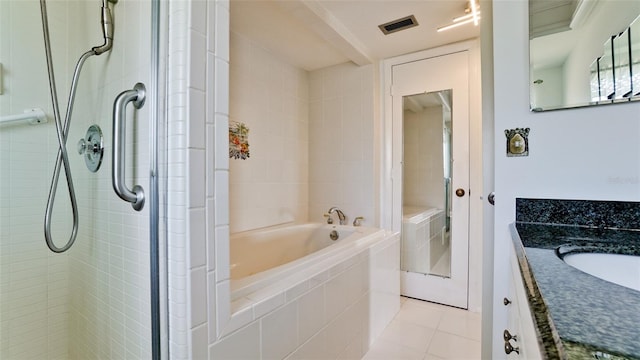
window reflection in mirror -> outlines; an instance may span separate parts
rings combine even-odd
[[[640,16],[630,25],[631,39],[631,51],[632,73],[632,88],[634,96],[640,96]]]
[[[614,69],[615,78],[614,87],[614,99],[623,99],[631,96],[631,86],[630,61],[629,57],[630,53],[629,44],[630,46],[630,32],[628,28],[627,30],[613,38],[613,47]]]
[[[530,104],[532,110],[539,111],[609,103],[627,102],[631,100],[640,100],[640,84],[636,88],[636,83],[640,82],[640,28],[640,22],[634,21],[640,14],[640,1],[615,1],[601,0],[597,1],[575,0],[529,0],[530,34]],[[624,46],[625,35],[628,46]],[[630,35],[626,32],[630,27]]]

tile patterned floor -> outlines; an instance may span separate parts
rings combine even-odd
[[[364,356],[363,360],[424,360],[453,359],[457,360],[480,359],[480,345],[481,315],[464,310],[413,299],[403,297],[400,311],[370,348],[369,352]]]

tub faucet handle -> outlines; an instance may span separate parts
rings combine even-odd
[[[333,220],[330,214],[326,213],[323,215],[326,219],[327,217],[327,224],[333,224]]]
[[[346,225],[347,223],[346,217],[344,213],[338,208],[337,207],[333,207],[329,209],[328,214],[333,214],[334,212],[337,213],[337,217],[338,215],[340,225]]]
[[[364,219],[364,217],[360,216],[359,216],[354,219],[353,224],[354,227],[361,226],[361,221],[365,220]]]

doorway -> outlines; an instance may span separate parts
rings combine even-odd
[[[469,246],[469,101],[468,51],[456,53],[399,64],[392,67],[392,90],[393,178],[393,226],[401,232],[401,291],[402,295],[466,309],[468,308]]]

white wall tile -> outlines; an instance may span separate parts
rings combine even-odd
[[[298,327],[299,341],[304,342],[311,338],[310,337],[318,332],[325,324],[325,299],[324,286],[318,286],[304,295],[297,300],[298,306]]]
[[[206,172],[206,195],[209,199],[214,197],[214,192],[215,166],[214,166],[216,157],[215,146],[215,125],[207,123],[206,126],[206,158],[205,162]]]
[[[208,329],[208,337],[209,343],[214,343],[218,336],[217,329],[217,308],[216,304],[217,300],[216,293],[216,285],[215,272],[207,272],[207,280],[208,302],[207,307],[208,319],[207,323]]]
[[[206,236],[207,258],[207,270],[211,272],[216,270],[216,244],[215,221],[215,203],[213,198],[208,198],[206,201]]]
[[[275,293],[270,289],[266,288],[264,292],[259,290],[253,293],[248,295],[247,298],[253,302],[254,318],[260,318],[281,306],[285,303],[285,294],[281,292]]]
[[[208,330],[206,324],[191,330],[191,337],[192,341],[191,344],[192,353],[190,358],[196,360],[204,359],[208,359]]]
[[[251,158],[247,160],[230,160],[231,207],[230,222],[232,233],[294,221],[307,222],[308,186],[308,152],[306,140],[308,136],[307,72],[281,61],[243,36],[232,32],[231,45],[232,50],[230,97],[230,120],[245,123],[250,129],[249,139]]]
[[[205,35],[197,30],[193,29],[189,31],[190,43],[190,51],[191,51],[189,63],[190,67],[189,73],[190,77],[189,84],[189,88],[205,91],[206,87],[205,81],[206,57],[206,39]]]
[[[229,185],[229,175],[228,171],[216,171],[215,176],[215,191],[216,195],[215,200],[215,222],[216,226],[229,224],[229,191],[228,193]]]
[[[363,320],[361,315],[360,308],[354,303],[336,318],[327,328],[327,345],[332,356],[337,356],[344,352],[349,345],[354,342],[359,343],[361,339],[360,328]]]
[[[225,6],[224,2],[216,1],[215,18],[216,18],[215,23],[216,24],[214,36],[215,36],[215,48],[216,56],[227,61],[229,60],[229,32],[230,16],[228,2],[226,6]],[[225,110],[224,113],[228,113]]]
[[[260,324],[256,322],[224,338],[220,341],[210,346],[209,351],[209,360],[228,359],[260,359]]]
[[[235,331],[252,322],[254,318],[253,315],[252,302],[246,298],[242,298],[235,300],[231,303],[231,311],[232,315],[221,330],[220,336],[224,336]]]
[[[205,96],[204,91],[196,89],[189,89],[189,116],[188,120],[189,134],[189,147],[192,148],[205,149]]]
[[[216,49],[215,48],[215,42],[216,38],[215,37],[217,32],[216,30],[216,26],[221,26],[215,21],[216,17],[216,12],[217,4],[210,4],[207,8],[207,50],[212,53],[215,53]]]
[[[51,123],[44,126],[3,128],[0,137],[0,171],[4,177],[0,181],[1,272],[0,289],[3,304],[0,313],[0,358],[93,358],[126,353],[141,356],[150,353],[150,332],[140,324],[147,319],[149,306],[148,267],[148,242],[148,205],[139,214],[112,193],[109,170],[93,174],[85,171],[80,157],[70,157],[81,219],[77,240],[68,253],[53,254],[43,245],[40,225],[42,204],[47,194],[56,149],[55,130]],[[140,39],[149,38],[148,7],[138,2],[126,2],[113,10],[121,18],[122,32],[133,35],[113,48],[109,55],[89,60],[79,80],[90,86],[77,93],[73,124],[69,136],[75,139],[83,137],[87,127],[95,122],[104,129],[109,129],[114,96],[139,81],[148,82],[147,75],[140,75],[140,68],[148,69],[148,58],[140,55],[149,48]],[[0,98],[0,107],[7,113],[17,113],[36,104],[50,104],[42,53],[41,32],[34,30],[29,24],[38,8],[37,2],[1,2],[0,7],[0,32],[4,38],[20,40],[0,44],[4,67],[12,76],[5,78],[5,95]],[[90,2],[71,5],[67,2],[58,2],[49,8],[53,47],[59,51],[54,59],[59,88],[67,88],[77,56],[88,40],[100,37],[100,27],[83,27],[77,32],[78,19],[95,18],[99,5]],[[148,123],[149,105],[136,112],[139,126],[129,141],[137,143],[127,160],[129,164],[139,164],[139,170],[132,180],[147,188],[147,138],[143,134]],[[53,239],[59,246],[67,240],[70,232],[69,207],[59,193],[53,217]],[[39,158],[35,156],[36,143],[46,156]],[[124,341],[124,328],[132,341]],[[22,208],[14,207],[18,195]],[[102,167],[108,168],[108,154]],[[28,264],[30,269],[22,269],[23,264]]]
[[[230,280],[220,281],[216,280],[216,306],[217,310],[216,314],[217,328],[217,334],[221,334],[225,327],[225,326],[231,317],[230,289]]]
[[[199,33],[204,35],[207,31],[207,2],[204,0],[193,0],[190,5],[190,18],[189,16],[190,24],[190,28]],[[212,3],[211,7],[215,7]]]
[[[192,269],[198,267],[204,266],[206,263],[206,238],[205,233],[206,223],[205,208],[200,208],[198,209],[189,209],[189,225],[190,259],[190,265]]]
[[[268,315],[261,320],[262,344],[262,359],[282,359],[295,350],[298,344],[297,319],[297,304],[293,302]]]
[[[217,113],[215,120],[216,131],[215,132],[215,150],[216,154],[221,154],[220,156],[216,156],[215,161],[215,169],[229,169],[229,160],[228,153],[229,155],[228,142],[228,132],[229,120],[228,116],[224,115],[218,115]]]
[[[206,271],[203,267],[192,270],[190,274],[191,294],[190,293],[191,329],[206,322],[207,320],[207,288]]]
[[[205,166],[205,151],[198,149],[188,149],[189,165],[189,207],[192,208],[205,207],[205,177],[206,173]]]
[[[214,75],[216,80],[215,83],[215,93],[214,93],[216,113],[229,114],[229,90],[228,86],[229,82],[229,63],[221,59],[217,55],[215,63]]]
[[[309,218],[314,219],[321,219],[323,213],[331,206],[339,206],[351,220],[357,216],[364,216],[363,226],[371,226],[376,224],[374,204],[376,197],[375,189],[376,175],[372,167],[363,167],[366,159],[373,158],[374,147],[373,120],[373,102],[374,92],[372,88],[361,85],[372,83],[374,71],[372,66],[358,67],[347,63],[332,67],[309,72],[309,94],[311,101],[309,107],[309,133],[313,135],[309,139],[310,172],[309,183]]]
[[[303,360],[310,359],[325,360],[330,358],[326,344],[326,330],[318,333],[312,338],[298,348],[296,351],[286,358],[286,360]]]
[[[229,255],[230,251],[229,236],[229,226],[221,226],[216,228],[216,234],[215,238],[216,248],[216,265],[217,280],[218,282],[230,279],[230,264]]]

